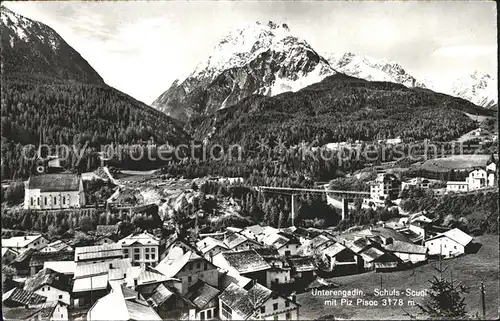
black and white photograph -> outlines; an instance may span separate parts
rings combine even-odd
[[[1,1],[1,191],[2,299],[1,320],[54,321],[275,320],[498,320],[500,316],[498,137],[498,84],[497,5],[495,1],[362,1],[249,1],[245,0],[63,1]]]

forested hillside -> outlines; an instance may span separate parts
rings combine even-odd
[[[489,116],[493,112],[477,106],[464,100],[422,89],[410,89],[398,84],[382,82],[371,82],[339,74],[326,78],[322,81],[294,93],[290,92],[273,97],[252,96],[233,106],[219,111],[214,115],[195,119],[188,126],[200,140],[210,136],[211,141],[226,144],[238,143],[248,147],[255,147],[259,138],[266,138],[272,141],[280,138],[289,145],[294,145],[303,141],[312,142],[316,140],[318,145],[351,139],[369,141],[376,139],[391,138],[399,136],[416,140],[429,139],[440,141],[448,141],[478,126],[464,112]]]
[[[152,139],[159,143],[168,142],[173,145],[188,141],[188,136],[176,121],[162,113],[105,84],[96,71],[69,45],[51,28],[43,24],[26,18],[2,7],[1,31],[2,35],[2,62],[1,117],[2,161],[1,174],[3,179],[26,177],[34,170],[34,164],[22,157],[22,150],[27,144],[68,145],[72,153],[63,165],[68,169],[77,170],[91,170],[98,166],[97,152],[106,144],[131,144]],[[73,150],[84,146],[88,148],[83,152]],[[78,159],[75,154],[84,155]]]

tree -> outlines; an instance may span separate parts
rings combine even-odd
[[[462,318],[466,317],[466,306],[463,294],[468,292],[466,287],[460,283],[454,284],[453,280],[449,281],[445,278],[439,278],[434,276],[433,280],[430,280],[431,286],[429,296],[426,303],[423,305],[419,305],[419,308],[426,314],[432,318]]]
[[[80,220],[80,224],[79,225],[81,229],[83,232],[87,232],[94,229],[94,227],[92,223],[92,220],[88,217],[84,217]]]

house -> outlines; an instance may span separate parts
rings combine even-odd
[[[243,288],[233,283],[223,291],[219,298],[219,320],[244,320],[253,319],[298,320],[298,315],[299,305],[290,299],[276,293],[260,284],[255,283],[248,289]]]
[[[25,307],[26,305],[43,303],[47,301],[47,298],[30,291],[26,291],[22,289],[16,287],[7,292],[2,295],[2,305],[9,307]]]
[[[79,247],[75,248],[74,262],[77,262],[77,265],[82,264],[90,264],[99,262],[103,262],[116,259],[117,258],[123,258],[122,246],[119,244],[105,244],[107,245],[89,246]]]
[[[264,260],[272,267],[266,271],[266,287],[271,289],[275,289],[279,284],[287,284],[292,283],[291,270],[290,264],[288,262],[285,258],[278,256],[274,257],[270,256],[266,257],[263,256]]]
[[[2,265],[6,265],[13,261],[17,256],[17,252],[10,248],[6,248],[2,247]]]
[[[221,292],[216,288],[209,284],[202,281],[198,281],[197,283],[190,288],[188,293],[185,295],[185,299],[190,303],[190,308],[188,314],[189,320],[209,320],[217,318],[218,310],[218,296]]]
[[[2,248],[10,248],[19,252],[22,250],[29,249],[31,248],[36,250],[40,250],[48,244],[48,240],[40,234],[35,235],[17,236],[6,239],[2,239]]]
[[[414,264],[427,261],[427,248],[423,246],[401,241],[394,240],[393,242],[389,244],[384,247],[388,252],[392,253],[398,257],[404,262],[410,262]]]
[[[373,245],[358,253],[362,259],[363,265],[365,269],[373,270],[378,271],[390,271],[399,268],[401,261],[398,257],[393,254],[378,247],[375,245]]]
[[[435,236],[424,241],[425,246],[428,250],[428,255],[441,255],[446,258],[458,256],[464,254],[467,250],[473,239],[471,236],[457,228],[438,234]]]
[[[127,274],[128,269],[132,267],[130,259],[115,258],[115,259],[89,264],[77,264],[75,271],[73,285],[73,293],[74,305],[77,307],[87,306],[93,304],[98,299],[102,297],[108,293],[112,284],[120,284],[126,281]]]
[[[430,180],[422,177],[414,177],[407,181],[402,183],[402,189],[409,188],[426,189],[430,188],[431,182]]]
[[[106,295],[97,300],[87,313],[87,320],[118,320],[137,321],[141,320],[158,321],[162,320],[158,314],[154,310],[138,293],[129,289],[117,285],[112,288],[109,294]]]
[[[244,250],[246,251],[232,252],[222,252],[213,258],[213,263],[217,266],[226,271],[244,276],[253,280],[255,280],[263,285],[267,285],[267,270],[271,269],[271,265],[266,262],[263,257],[254,250]]]
[[[473,190],[487,187],[491,187],[496,185],[496,167],[495,163],[491,163],[486,169],[481,168],[477,168],[471,171],[466,179],[466,181],[469,187],[469,190]]]
[[[398,196],[401,189],[401,181],[393,174],[384,173],[380,173],[375,180],[371,183],[370,188],[370,195],[371,199],[379,201],[391,200],[395,200]]]
[[[72,279],[63,274],[47,268],[40,271],[35,275],[27,279],[24,286],[25,291],[33,292],[39,295],[47,297],[47,301],[60,301],[65,303],[66,305],[70,305],[71,301],[70,295],[72,291]]]
[[[21,250],[17,256],[10,264],[10,265],[16,269],[18,276],[25,276],[29,275],[30,271],[30,262],[31,258],[34,253],[37,253],[35,249],[33,248],[27,248],[29,249]]]
[[[216,255],[223,251],[227,251],[228,249],[227,245],[222,241],[209,236],[204,238],[196,243],[196,245],[198,249],[202,254],[204,258],[212,262],[212,258]]]
[[[447,181],[447,185],[446,190],[448,192],[468,192],[469,190],[469,185],[467,181]]]
[[[299,248],[301,244],[299,240],[293,235],[282,232],[277,232],[279,233],[275,233],[269,234],[263,238],[262,242],[267,245],[276,248],[281,255],[286,256],[296,255]]]
[[[29,261],[30,276],[34,275],[45,267],[45,263],[48,262],[62,261],[75,263],[74,260],[74,252],[64,251],[60,252],[33,252]],[[73,271],[74,273],[74,268]]]
[[[40,250],[42,252],[52,252],[69,251],[73,251],[73,248],[61,240],[58,240],[51,243],[47,244],[48,245]]]
[[[126,258],[130,257],[132,260],[132,264],[136,266],[156,266],[159,261],[159,251],[160,239],[153,235],[146,232],[138,234],[132,234],[118,241],[117,244],[121,245],[124,257]]]
[[[24,206],[25,209],[45,210],[55,209],[78,208],[85,206],[85,197],[82,179],[80,175],[69,173],[56,173],[54,174],[45,174],[30,177],[26,183],[25,191]]]
[[[66,304],[62,302],[58,301],[51,301],[53,302],[48,302],[36,304],[30,304],[26,306],[13,308],[6,308],[2,309],[2,315],[5,320],[48,320],[52,321],[59,320],[68,320],[68,309]]]
[[[181,290],[180,280],[175,279],[166,277],[161,273],[153,268],[146,266],[133,266],[123,271],[124,277],[120,283],[128,287],[133,289],[138,292],[146,298],[148,298],[153,292],[156,287],[160,284],[168,284],[171,286],[176,286]],[[120,278],[116,277],[113,279],[119,280]],[[114,270],[119,273],[119,270]]]
[[[183,295],[188,292],[188,289],[200,280],[205,282],[217,288],[218,284],[218,272],[216,266],[192,250],[188,248],[180,246],[172,246],[167,255],[155,268],[158,271],[169,278],[175,278],[181,281],[180,293]]]
[[[291,275],[295,280],[312,281],[316,276],[317,266],[314,257],[310,256],[308,257],[298,257],[288,258],[287,260],[291,268]]]
[[[257,248],[262,247],[262,245],[256,241],[248,238],[238,232],[235,232],[231,234],[226,236],[225,237],[223,242],[229,250],[235,251],[239,251]]]
[[[342,244],[337,242],[331,245],[322,252],[322,258],[326,265],[326,271],[334,272],[338,275],[339,274],[348,274],[357,272],[362,266],[357,254]]]

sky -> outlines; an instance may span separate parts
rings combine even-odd
[[[419,80],[429,80],[442,85],[476,70],[493,75],[497,75],[497,50],[496,3],[492,1],[294,1],[121,1],[24,1],[20,2],[2,2],[6,7],[26,17],[49,25],[65,39],[67,43],[77,50],[104,79],[106,83],[148,104],[169,88],[172,82],[191,73],[198,63],[207,59],[214,46],[232,30],[245,27],[258,21],[265,22],[287,23],[293,35],[306,40],[318,53],[336,53],[349,52],[398,62],[411,74]]]

